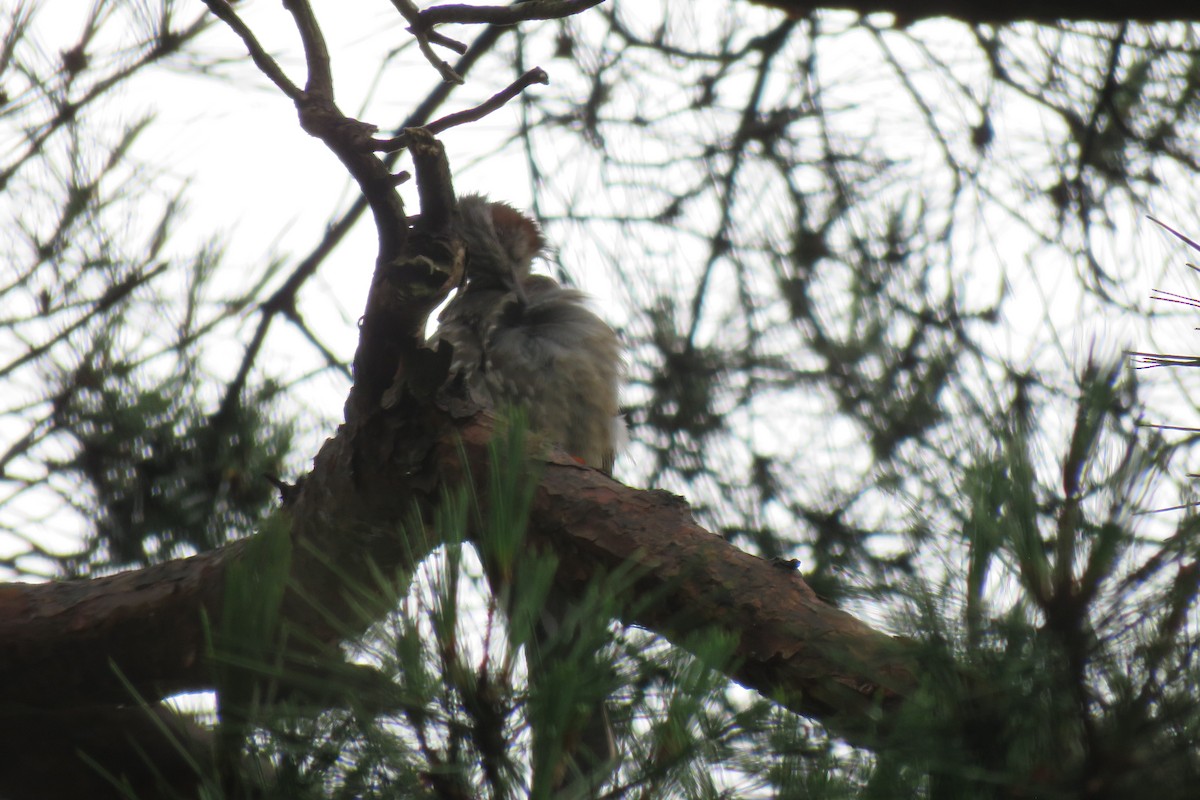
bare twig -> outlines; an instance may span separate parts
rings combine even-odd
[[[461,55],[467,51],[467,46],[466,44],[434,30],[431,30],[426,33],[430,43],[445,47]],[[410,26],[409,31],[414,32]]]
[[[238,15],[226,0],[204,0],[205,4],[215,16],[228,25],[242,40],[255,64],[282,92],[296,103],[305,97],[303,91],[290,80],[279,65],[263,48],[250,29]]]
[[[237,403],[248,380],[250,372],[265,340],[267,332],[276,315],[282,313],[289,307],[295,307],[297,296],[301,287],[317,270],[320,265],[350,231],[358,217],[348,215],[327,228],[320,242],[299,264],[279,288],[258,307],[263,315],[247,348],[235,377],[227,388],[217,415],[230,413]]]
[[[1193,433],[1200,433],[1200,428],[1188,426],[1180,426],[1161,424],[1139,422],[1137,427],[1150,428],[1160,430],[1168,430],[1181,431]]]
[[[536,0],[509,6],[476,6],[461,4],[450,4],[434,6],[419,12],[419,24],[426,26],[449,23],[472,24],[493,24],[508,25],[525,21],[563,18],[574,15],[600,4],[604,0]]]
[[[1159,289],[1153,289],[1151,299],[1174,303],[1195,308],[1200,308],[1200,300],[1184,295]]]
[[[447,4],[419,10],[412,0],[392,0],[393,4],[409,24],[408,30],[415,36],[422,54],[439,72],[444,80],[458,84],[463,82],[462,76],[433,51],[432,45],[437,44],[461,54],[466,51],[465,44],[433,30],[436,25],[450,23],[473,24],[511,25],[524,21],[562,18],[574,15],[599,4],[604,0],[535,0],[510,6],[476,6],[460,4]]]
[[[1200,251],[1200,245],[1175,229],[1150,215],[1146,215],[1148,219],[1166,230],[1184,242],[1190,247],[1195,250]]]
[[[421,13],[411,0],[392,0],[393,4],[409,24],[408,30],[412,32],[423,55],[434,66],[445,81],[456,84],[464,83],[462,76],[434,52],[431,45],[433,36],[428,23],[424,23],[421,19]],[[438,44],[444,44],[443,40],[454,41],[438,35]]]
[[[1165,366],[1176,366],[1193,367],[1200,366],[1200,357],[1193,355],[1189,355],[1154,353],[1135,351],[1127,351],[1127,354],[1133,358],[1137,369]]]
[[[0,186],[7,185],[21,169],[42,153],[47,143],[61,130],[75,121],[86,107],[97,101],[138,71],[171,55],[208,28],[207,14],[201,14],[185,29],[172,31],[171,47],[160,43],[132,62],[95,81],[83,95],[68,102],[56,100],[52,116],[32,127],[38,133],[28,139],[28,143],[22,152],[0,169]]]
[[[479,120],[502,107],[509,101],[533,84],[549,84],[548,74],[538,66],[523,74],[519,79],[478,106],[449,114],[424,126],[426,130],[435,135],[456,126]],[[373,139],[373,149],[379,152],[393,152],[409,146],[410,138],[407,131],[403,131],[398,135],[388,139]]]
[[[294,305],[283,312],[286,317],[321,355],[326,363],[327,367],[338,370],[346,377],[352,379],[353,375],[347,364],[336,356],[316,335],[306,323]]]

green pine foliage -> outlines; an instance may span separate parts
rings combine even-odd
[[[279,388],[268,385],[212,414],[204,412],[195,375],[171,376],[158,385],[146,385],[146,371],[120,364],[85,365],[64,379],[52,417],[57,432],[68,437],[73,454],[54,467],[89,488],[76,503],[78,511],[96,525],[82,553],[72,557],[73,569],[142,565],[211,549],[253,529],[278,496],[267,477],[282,474],[291,439],[289,425],[273,421],[272,406]]]
[[[596,289],[628,346],[631,447],[617,467],[620,480],[683,493],[705,527],[750,553],[791,562],[819,596],[886,632],[919,664],[919,688],[898,707],[868,709],[872,736],[852,743],[727,678],[738,632],[709,630],[677,644],[619,621],[647,603],[632,572],[601,574],[561,611],[557,634],[539,640],[536,627],[554,592],[555,555],[529,533],[537,470],[520,413],[507,413],[492,450],[485,497],[446,488],[435,513],[397,525],[396,537],[442,542],[411,574],[345,585],[350,604],[379,622],[331,652],[280,622],[280,606],[305,588],[288,584],[290,484],[341,421],[358,306],[345,312],[329,288],[354,274],[340,245],[360,215],[300,164],[312,196],[276,198],[329,216],[328,224],[280,231],[280,255],[223,253],[221,204],[189,210],[188,221],[217,216],[200,241],[182,234],[184,177],[151,156],[152,115],[119,92],[174,71],[237,95],[259,79],[236,37],[197,4],[95,1],[83,15],[42,0],[0,8],[0,530],[0,564],[10,576],[78,579],[209,551],[251,536],[221,591],[223,615],[206,633],[216,687],[193,722],[207,737],[190,758],[200,798],[550,798],[546,773],[569,748],[588,707],[607,707],[621,751],[601,798],[1191,799],[1200,785],[1200,519],[1194,511],[1195,391],[1181,370],[1174,404],[1161,398],[1170,378],[1077,352],[1083,323],[1149,317],[1141,282],[1159,255],[1129,244],[1146,209],[1191,216],[1200,154],[1200,40],[1194,23],[1089,22],[977,24],[824,11],[793,17],[745,0],[602,6],[572,18],[496,29],[453,101],[401,25],[356,28],[353,50],[388,37],[376,79],[339,88],[381,129],[482,102],[548,52],[553,83],[519,98],[520,128],[496,115],[482,124],[484,161],[503,169],[507,184],[473,170],[465,131],[445,133],[457,184],[521,204],[522,166],[555,252],[551,269]],[[1192,366],[1194,307],[1185,287],[1138,334],[1168,337],[1165,354],[1141,353],[1136,366]],[[260,155],[242,120],[204,106],[188,118],[208,136]],[[416,102],[420,72],[429,71],[429,99]],[[1101,332],[1098,350],[1128,345]],[[130,687],[128,707],[152,709]],[[349,57],[330,34],[333,62]]]

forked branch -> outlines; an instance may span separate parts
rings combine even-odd
[[[442,117],[423,131],[406,130],[390,140],[374,140],[375,125],[346,116],[335,103],[330,53],[309,0],[285,0],[303,44],[307,73],[304,90],[291,81],[226,0],[205,0],[207,6],[241,38],[255,63],[296,106],[302,129],[326,143],[355,179],[372,211],[380,244],[354,362],[355,387],[347,404],[347,419],[368,413],[382,402],[386,391],[411,372],[408,362],[417,356],[427,316],[454,287],[461,272],[461,254],[446,230],[453,201],[449,167],[435,133],[484,117],[535,83],[548,83],[547,73],[536,67],[482,105]],[[424,230],[415,250],[410,244],[410,225],[395,185],[409,176],[393,174],[387,163],[375,154],[419,147],[421,153],[413,152],[423,206],[432,198],[441,198],[441,230]],[[393,0],[400,12],[417,24],[415,32],[425,48],[429,45],[428,25],[418,21],[416,8],[407,0]]]

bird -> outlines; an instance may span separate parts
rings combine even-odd
[[[490,409],[519,408],[524,412],[529,432],[565,451],[581,464],[612,474],[615,457],[624,439],[624,425],[619,412],[619,393],[624,366],[621,342],[611,327],[589,308],[587,295],[548,276],[532,273],[533,262],[546,251],[546,240],[537,222],[510,205],[478,194],[460,197],[455,225],[466,252],[465,283],[441,313],[435,338],[452,346],[450,377],[473,402]],[[562,757],[550,769],[549,783],[556,796],[595,794],[619,757],[607,709],[602,702],[591,709],[585,705],[566,734]],[[574,643],[563,640],[563,623],[575,606],[554,587],[534,623],[532,639],[526,650],[531,685],[554,668],[553,653],[568,651]]]
[[[453,345],[450,373],[462,380],[471,399],[485,407],[518,406],[525,411],[530,429],[566,451],[580,462],[610,474],[625,431],[619,412],[619,389],[623,375],[622,347],[614,330],[588,307],[588,296],[545,275],[531,274],[533,261],[544,252],[545,240],[537,223],[509,205],[470,194],[459,200],[460,230],[467,253],[466,284],[440,315],[437,337]]]

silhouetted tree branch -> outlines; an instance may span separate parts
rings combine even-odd
[[[976,3],[969,0],[842,0],[833,3],[809,2],[802,0],[749,0],[756,4],[780,9],[796,17],[803,17],[819,10],[850,10],[861,14],[892,13],[901,25],[932,18],[948,18],[970,23],[1002,24],[1023,21],[1052,22],[1061,20],[1114,22],[1129,21],[1191,21],[1200,19],[1200,12],[1194,4],[1172,0],[1162,0],[1134,5],[1113,0],[1102,0],[1098,2],[1082,2],[1078,0],[1054,0],[1047,2],[1032,0],[1010,0],[994,3]]]

